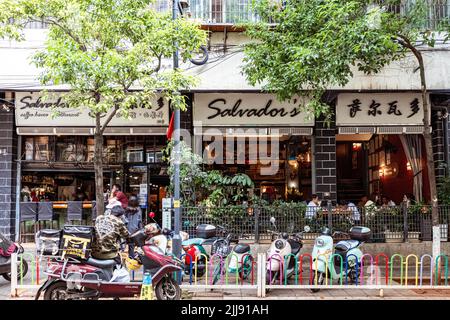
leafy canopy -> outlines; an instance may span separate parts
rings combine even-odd
[[[265,90],[276,92],[280,100],[288,99],[297,94],[311,98],[311,102],[303,107],[306,111],[317,116],[324,114],[330,116],[329,106],[321,102],[322,95],[330,86],[345,86],[352,77],[355,69],[367,74],[376,73],[392,61],[402,58],[408,50],[401,42],[407,38],[413,45],[418,41],[433,47],[438,33],[430,31],[426,24],[428,9],[426,0],[418,0],[403,8],[401,15],[399,9],[400,0],[381,1],[377,4],[366,0],[289,0],[283,6],[271,0],[255,0],[254,6],[262,22],[248,26],[247,33],[253,41],[246,46],[244,72],[251,85],[262,84]],[[444,20],[440,27],[434,26],[436,30],[448,30],[448,22]],[[265,21],[275,21],[270,25]]]
[[[195,83],[195,79],[185,75],[180,71],[165,70],[161,67],[163,58],[171,58],[175,49],[174,42],[178,43],[183,60],[190,58],[190,53],[206,42],[206,34],[194,24],[182,18],[173,21],[170,13],[160,13],[155,11],[150,0],[1,0],[0,5],[0,37],[7,37],[17,40],[25,39],[22,31],[26,22],[35,21],[45,21],[49,27],[47,40],[44,49],[33,56],[33,62],[43,70],[40,79],[44,84],[68,84],[73,89],[65,98],[73,106],[90,108],[94,113],[106,113],[113,108],[125,115],[130,107],[140,103],[145,106],[156,90],[163,89],[163,94],[172,101],[173,106],[184,109],[186,104],[183,97],[174,93],[182,89],[187,89]],[[144,90],[133,90],[137,88]]]

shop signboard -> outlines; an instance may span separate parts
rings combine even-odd
[[[162,201],[162,212],[163,210],[162,219],[162,228],[172,229],[171,228],[171,220],[172,198],[163,198]]]
[[[20,127],[33,126],[75,127],[95,127],[95,120],[90,114],[88,108],[71,108],[63,99],[63,93],[49,93],[45,100],[39,92],[15,92],[15,110],[16,126]],[[159,96],[157,96],[149,103],[150,107],[137,106],[129,110],[128,114],[128,118],[123,117],[120,113],[116,114],[108,126],[117,127],[160,126],[167,126],[169,123],[169,106],[167,100]],[[103,118],[106,119],[107,115]]]
[[[275,95],[264,93],[197,93],[194,97],[193,117],[195,121],[203,126],[220,126],[224,127],[239,126],[314,126],[314,120],[313,115],[309,116],[300,108],[309,100],[299,97],[294,97],[287,101],[281,102],[277,100]]]
[[[139,206],[142,208],[147,208],[147,198],[148,194],[147,190],[147,184],[140,184],[139,193]]]
[[[405,92],[399,93],[394,92],[390,93],[345,93],[339,94],[337,101],[336,114],[336,124],[339,126],[370,126],[419,125],[423,125],[423,116],[424,118],[422,98],[420,93]]]

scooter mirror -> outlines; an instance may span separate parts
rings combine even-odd
[[[275,220],[276,221],[275,217],[271,217],[270,219],[270,223],[273,224],[275,224]]]
[[[308,232],[312,229],[310,227],[306,225],[304,228],[304,232]]]
[[[149,215],[149,216],[152,220],[155,216],[155,213],[154,212],[150,212]]]

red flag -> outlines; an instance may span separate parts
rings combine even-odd
[[[175,112],[173,112],[171,116],[170,123],[169,122],[169,127],[168,127],[166,135],[168,140],[172,140],[171,139],[174,129],[174,120]]]

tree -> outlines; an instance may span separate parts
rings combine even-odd
[[[275,91],[281,100],[288,99],[296,94],[310,98],[311,102],[302,108],[316,116],[325,115],[328,120],[331,114],[329,107],[321,100],[326,89],[334,85],[343,86],[349,82],[355,69],[368,74],[379,72],[392,61],[400,59],[409,53],[414,55],[419,66],[424,115],[423,119],[429,181],[432,203],[433,232],[438,233],[438,214],[435,172],[433,159],[430,117],[430,108],[427,98],[427,87],[425,69],[421,50],[422,46],[435,47],[437,37],[441,37],[445,43],[448,39],[448,33],[439,33],[439,31],[450,31],[448,20],[443,20],[431,30],[426,23],[430,9],[428,0],[415,0],[405,5],[404,1],[396,0],[373,1],[363,0],[291,0],[282,6],[270,0],[260,0],[255,3],[255,9],[264,21],[273,20],[276,24],[259,23],[248,26],[247,34],[255,41],[247,45],[244,69],[247,78],[252,85],[263,83],[266,90]],[[439,249],[434,245],[433,254],[437,256]]]
[[[78,108],[87,108],[95,119],[95,154],[94,159],[97,210],[100,215],[104,210],[103,181],[103,133],[114,116],[128,117],[128,111],[134,106],[151,107],[149,102],[158,90],[171,104],[172,108],[186,109],[185,98],[177,93],[181,90],[187,89],[195,83],[195,78],[184,75],[180,70],[165,70],[161,68],[163,59],[172,57],[176,43],[181,52],[181,57],[185,60],[206,41],[206,34],[195,25],[184,19],[172,20],[170,13],[159,13],[152,9],[152,0],[3,0],[0,4],[0,37],[8,37],[19,41],[24,39],[23,30],[26,23],[32,21],[42,21],[48,25],[48,35],[44,49],[34,55],[33,62],[44,71],[40,79],[43,84],[69,84],[72,91],[64,96],[70,106]]]

